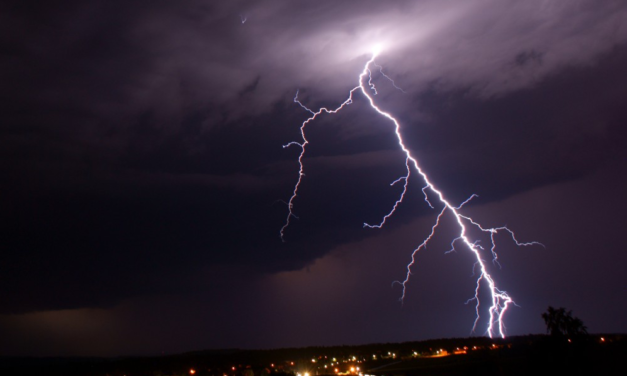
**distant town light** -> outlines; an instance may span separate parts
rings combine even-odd
[[[189,373],[191,374],[189,375],[193,375],[197,372],[193,369],[190,369]]]

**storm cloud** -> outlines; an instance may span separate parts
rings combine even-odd
[[[591,331],[627,331],[617,314],[627,308],[623,290],[612,287],[625,282],[617,265],[624,265],[618,235],[626,222],[619,216],[624,194],[625,166],[627,107],[627,7],[623,1],[445,1],[196,1],[176,2],[67,1],[62,4],[8,1],[0,5],[0,155],[0,228],[0,332],[11,338],[45,336],[1,351],[8,354],[122,354],[184,351],[206,347],[251,347],[378,342],[467,335],[474,319],[465,288],[473,264],[461,252],[444,256],[446,239],[429,248],[428,261],[449,273],[435,288],[417,286],[403,309],[397,304],[398,290],[387,287],[403,276],[410,253],[430,228],[434,214],[423,201],[421,180],[411,178],[409,195],[388,227],[378,231],[361,228],[364,222],[375,222],[391,209],[402,187],[388,185],[404,173],[404,162],[388,121],[376,117],[361,97],[336,116],[321,118],[309,126],[305,181],[294,205],[297,214],[282,243],[279,234],[298,172],[298,148],[281,146],[300,139],[300,126],[309,114],[293,102],[295,94],[307,107],[336,106],[345,100],[376,45],[382,48],[374,75],[378,105],[399,118],[407,144],[437,185],[457,204],[476,192],[480,198],[467,208],[511,226],[527,239],[545,242],[547,250],[504,248],[511,259],[499,274],[514,297],[520,296],[530,310],[514,312],[513,334],[541,331],[538,309],[563,304],[584,312]],[[320,320],[298,339],[279,324],[292,314],[304,328],[315,316]],[[442,314],[468,319],[445,329],[432,325]],[[574,286],[591,289],[579,300],[572,297],[558,274]],[[456,297],[439,307],[419,305],[453,291]],[[378,310],[345,327],[337,323],[375,306]],[[112,333],[99,347],[84,346],[86,333],[102,339]],[[609,263],[590,262],[589,254],[597,247]],[[240,326],[245,310],[259,312],[254,321]],[[119,348],[122,337],[146,337]],[[593,311],[602,301],[609,302],[603,314]],[[594,279],[597,296],[583,278]],[[523,271],[538,274],[530,283]],[[569,267],[557,261],[569,254]],[[184,336],[197,327],[197,336]],[[151,325],[173,329],[152,330]]]

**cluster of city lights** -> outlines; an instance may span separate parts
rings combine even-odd
[[[381,366],[381,361],[385,364],[393,364],[400,360],[407,360],[419,358],[436,358],[466,354],[470,351],[491,351],[513,346],[510,344],[503,344],[491,343],[491,344],[460,346],[453,346],[446,348],[431,348],[427,351],[417,351],[413,350],[400,352],[394,351],[380,351],[371,355],[362,354],[338,357],[323,355],[303,359],[280,361],[269,364],[270,375],[276,373],[285,372],[297,376],[335,375],[340,376],[372,376],[369,371]],[[249,365],[230,365],[226,368],[232,372],[217,374],[224,376],[243,376],[257,374],[256,367]],[[600,336],[596,339],[600,343],[612,342],[612,338]],[[193,375],[198,373],[197,368],[189,367],[188,374]],[[565,341],[572,342],[571,338],[564,338]],[[260,366],[267,369],[268,365]]]

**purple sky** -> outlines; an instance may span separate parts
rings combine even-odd
[[[403,306],[398,300],[402,290],[391,282],[404,278],[412,250],[428,235],[437,213],[424,203],[419,178],[411,178],[406,200],[384,229],[363,229],[363,222],[376,222],[391,209],[402,187],[388,185],[405,172],[390,123],[374,114],[361,94],[341,113],[309,124],[305,177],[294,208],[296,215],[282,243],[278,234],[287,214],[286,204],[298,175],[298,148],[281,148],[290,141],[300,141],[299,127],[309,114],[292,101],[295,94],[308,107],[335,106],[345,100],[375,45],[384,47],[376,61],[404,92],[377,74],[377,104],[398,118],[407,144],[435,184],[457,205],[474,193],[480,196],[462,210],[486,226],[509,226],[521,241],[541,241],[546,247],[516,247],[506,235],[497,236],[500,267],[490,267],[496,281],[518,304],[505,315],[508,335],[545,332],[540,314],[550,305],[574,310],[592,332],[627,332],[627,255],[625,251],[627,190],[627,5],[623,0],[311,1],[161,1],[66,1],[63,5],[9,0],[0,5],[0,175],[0,355],[120,355],[173,353],[212,348],[260,348],[388,342],[470,336],[474,318],[474,304],[464,304],[474,294],[473,258],[466,248],[447,254],[456,231],[449,217],[426,250],[419,252]],[[473,335],[485,335],[483,318]]]

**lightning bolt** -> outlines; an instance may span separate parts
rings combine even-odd
[[[497,332],[501,337],[505,338],[504,316],[510,305],[515,304],[508,293],[498,288],[493,277],[489,273],[480,252],[485,250],[477,241],[471,241],[467,234],[469,228],[474,228],[490,235],[490,249],[493,263],[498,264],[498,259],[496,251],[495,235],[502,231],[508,233],[517,246],[543,245],[537,242],[521,242],[517,240],[513,231],[506,227],[485,228],[471,218],[460,213],[464,205],[477,196],[473,195],[457,206],[448,201],[441,190],[434,185],[406,145],[400,132],[401,128],[400,124],[391,114],[380,109],[375,103],[373,97],[377,92],[372,79],[372,66],[376,67],[382,76],[390,80],[395,88],[402,90],[382,71],[382,67],[374,62],[379,52],[378,48],[366,63],[358,78],[358,85],[350,90],[347,99],[334,109],[323,107],[314,112],[298,100],[298,91],[293,100],[311,115],[301,124],[300,131],[303,142],[290,142],[282,147],[298,146],[301,150],[298,158],[299,174],[291,197],[287,203],[288,211],[286,221],[280,231],[280,237],[284,241],[285,232],[292,218],[297,218],[294,212],[294,203],[305,174],[303,160],[309,143],[305,131],[307,125],[323,114],[335,114],[352,103],[355,93],[360,92],[379,115],[389,120],[394,128],[399,147],[405,155],[406,173],[390,184],[403,183],[403,190],[390,211],[382,219],[380,223],[372,225],[364,223],[365,228],[381,228],[394,213],[405,197],[411,172],[416,171],[425,183],[422,190],[426,203],[433,209],[432,201],[434,197],[442,206],[430,233],[418,247],[413,250],[404,281],[395,281],[402,286],[401,303],[405,299],[409,282],[418,252],[426,247],[435,234],[442,218],[447,214],[453,217],[459,228],[459,234],[451,243],[451,251],[455,251],[455,244],[461,241],[474,256],[476,260],[473,270],[479,270],[474,296],[466,302],[476,301],[476,317],[471,332],[475,331],[480,318],[480,306],[479,291],[482,286],[488,290],[491,299],[488,311],[489,318],[486,333],[491,339]]]

